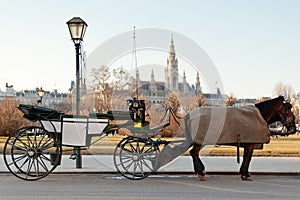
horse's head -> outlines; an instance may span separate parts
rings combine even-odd
[[[275,121],[280,121],[283,125],[287,129],[288,133],[292,134],[296,132],[295,116],[294,115],[292,111],[292,105],[287,101],[285,101],[279,109],[270,120],[270,121],[277,122]]]
[[[269,100],[255,104],[255,105],[259,110],[262,115],[262,116],[268,124],[271,124],[275,122],[280,121],[286,128],[288,132],[288,134],[296,133],[295,117],[291,110],[292,106],[289,102],[285,100],[283,96],[279,96],[279,97]]]

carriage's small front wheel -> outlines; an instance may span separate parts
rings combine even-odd
[[[18,130],[12,135],[8,138],[4,146],[4,161],[7,167],[12,174],[21,179],[26,180],[37,180],[42,178],[46,176],[50,173],[56,168],[60,161],[61,157],[61,147],[58,143],[57,133],[51,133],[47,131],[41,127],[33,126],[25,127]]]
[[[159,152],[159,147],[154,143],[152,139],[148,138],[141,138],[137,137],[129,136],[120,141],[116,147],[114,153],[114,163],[116,168],[120,174],[129,179],[135,180],[139,180],[144,178],[150,175],[153,171],[153,162],[155,161],[156,157]]]

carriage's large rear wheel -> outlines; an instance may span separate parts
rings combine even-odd
[[[61,157],[61,146],[58,144],[57,133],[50,133],[41,127],[32,126],[28,127],[25,127],[18,130],[12,135],[8,138],[5,144],[4,149],[4,161],[7,167],[12,174],[21,179],[26,180],[37,180],[42,178],[46,176],[50,173],[56,168],[60,161]]]
[[[152,164],[156,157],[159,152],[158,146],[149,138],[141,138],[137,137],[129,136],[120,141],[116,147],[114,153],[114,163],[116,168],[120,174],[129,179],[136,180],[142,179],[150,175],[153,171],[153,164]]]

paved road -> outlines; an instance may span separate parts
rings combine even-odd
[[[20,180],[6,173],[0,174],[0,199],[20,199],[24,200],[47,199],[138,199],[209,199],[235,199],[240,200],[250,199],[291,200],[298,200],[300,196],[300,176],[255,176],[255,180],[251,182],[240,181],[239,176],[209,175],[206,182],[197,181],[194,176],[152,176],[139,181],[133,181],[114,174],[54,174],[38,181],[29,182]]]

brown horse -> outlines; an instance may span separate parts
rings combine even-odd
[[[295,116],[293,114],[291,110],[292,106],[289,102],[286,102],[282,96],[279,97],[266,101],[254,105],[259,111],[262,117],[268,125],[275,122],[279,121],[288,129],[288,134],[292,134],[296,132],[295,120]],[[249,165],[251,161],[253,150],[257,147],[258,143],[247,142],[239,144],[242,147],[244,147],[244,151],[243,160],[242,164],[240,168],[240,172],[242,180],[252,180],[249,171]],[[200,180],[205,180],[205,168],[202,162],[199,157],[199,152],[204,145],[201,143],[196,143],[194,139],[194,143],[192,145],[193,148],[190,150],[190,154],[193,160],[194,170]],[[188,126],[189,122],[189,114],[185,120],[186,130],[184,131],[192,131],[190,126]],[[239,126],[239,124],[235,124],[234,126]],[[231,144],[236,146],[238,144]],[[200,125],[198,129],[201,129]]]

